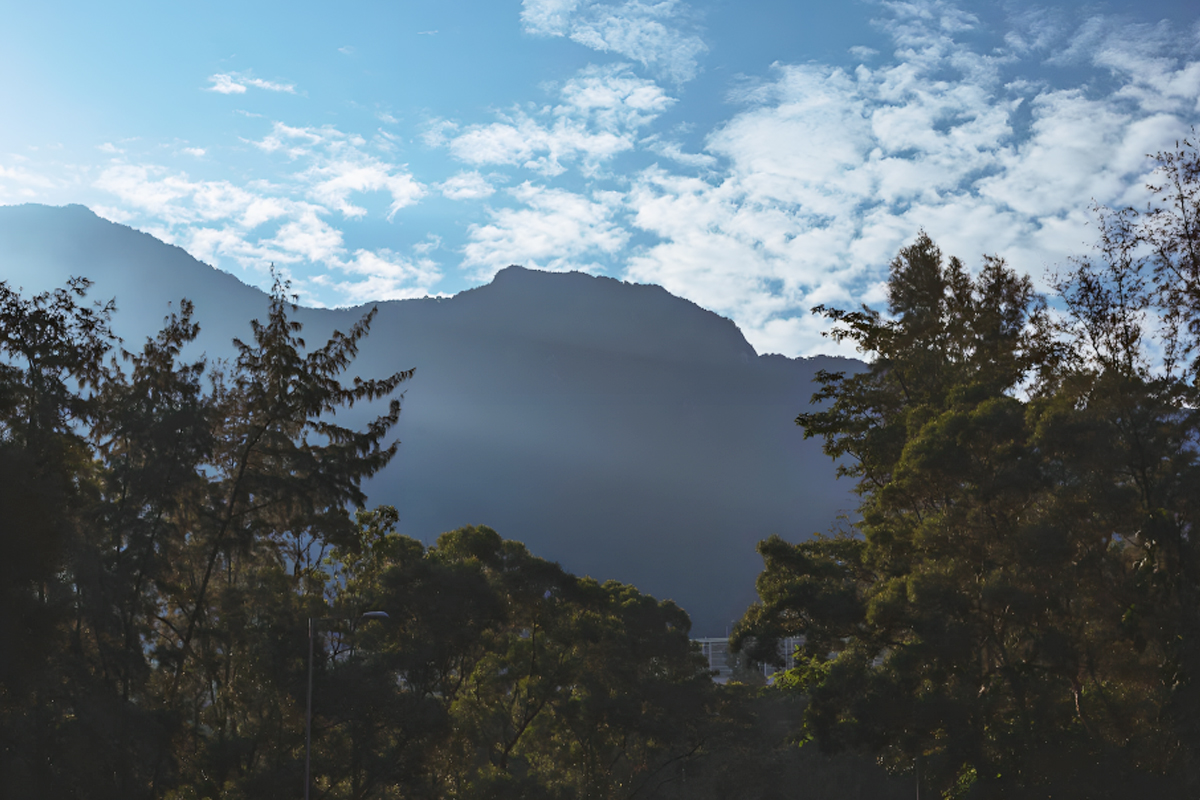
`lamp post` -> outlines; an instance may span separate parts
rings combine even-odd
[[[305,800],[309,800],[311,784],[310,770],[311,766],[311,730],[313,661],[315,632],[315,622],[320,621],[343,619],[356,619],[353,617],[308,617],[308,667],[306,717],[305,748],[305,783],[304,796]],[[370,611],[362,614],[358,619],[386,619],[390,616],[385,611]]]

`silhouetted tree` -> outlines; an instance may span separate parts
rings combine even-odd
[[[1059,284],[1068,319],[1054,326],[1028,280],[991,258],[974,277],[955,259],[947,261],[924,233],[891,264],[888,314],[818,308],[833,324],[832,337],[853,342],[871,361],[861,375],[823,374],[815,401],[827,404],[796,419],[808,436],[818,436],[863,497],[854,531],[791,545],[775,537],[759,545],[766,565],[757,585],[761,599],[740,622],[734,639],[760,658],[774,658],[774,642],[783,635],[805,633],[805,662],[783,681],[810,695],[804,727],[825,749],[851,748],[880,755],[894,770],[919,768],[932,787],[955,796],[991,797],[1033,793],[1099,797],[1142,791],[1195,792],[1200,708],[1200,560],[1192,537],[1197,493],[1197,340],[1200,327],[1200,263],[1197,259],[1200,179],[1196,149],[1186,142],[1175,153],[1159,154],[1158,202],[1146,211],[1104,212],[1098,257],[1078,260]]]

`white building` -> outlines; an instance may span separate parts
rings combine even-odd
[[[701,653],[707,660],[715,682],[723,684],[729,681],[733,674],[735,657],[729,650],[729,641],[727,637],[705,637],[691,640],[698,645]],[[784,662],[783,671],[795,667],[795,650],[804,643],[804,636],[783,638],[779,643],[779,650]],[[778,670],[775,666],[761,663],[758,667],[769,682]]]

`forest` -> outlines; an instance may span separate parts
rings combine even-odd
[[[940,797],[1124,797],[1135,791],[1190,797],[1200,786],[1200,553],[1192,538],[1200,475],[1200,156],[1189,141],[1160,155],[1147,209],[1098,209],[1099,245],[1055,276],[1051,298],[996,256],[973,272],[922,233],[891,262],[887,310],[818,308],[834,341],[855,345],[868,364],[860,374],[822,373],[813,403],[795,420],[857,485],[860,509],[838,529],[797,542],[764,540],[758,596],[733,633],[744,667],[734,684],[717,686],[691,641],[686,611],[625,584],[577,577],[484,526],[446,532],[429,546],[396,532],[402,510],[368,505],[361,483],[393,459],[406,371],[373,379],[353,375],[353,362],[373,315],[315,347],[306,345],[284,280],[276,281],[269,312],[229,362],[187,358],[200,323],[183,299],[158,334],[131,351],[110,332],[114,303],[89,299],[85,277],[31,298],[0,282],[0,794],[12,797],[143,798],[553,798],[901,797],[917,791]],[[754,664],[781,662],[778,641],[803,635],[800,664],[765,686]],[[336,414],[361,403],[381,413],[360,430],[339,425]]]
[[[374,312],[313,349],[305,342],[284,282],[277,282],[267,316],[228,363],[185,357],[199,329],[186,299],[140,350],[128,350],[110,332],[114,303],[89,301],[87,279],[77,278],[57,290],[30,297],[0,283],[0,651],[0,796],[19,798],[595,798],[764,796],[819,770],[829,797],[891,782],[871,761],[801,752],[788,743],[798,719],[794,698],[764,698],[749,688],[719,689],[689,638],[686,612],[619,582],[579,578],[482,526],[445,532],[430,547],[397,532],[400,512],[388,506],[366,509],[361,483],[394,457],[405,371],[375,379],[350,376]],[[336,414],[363,402],[382,412],[360,430],[340,426]]]

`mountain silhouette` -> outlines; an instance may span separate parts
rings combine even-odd
[[[382,302],[353,371],[374,377],[415,366],[415,377],[407,383],[398,435],[403,444],[392,464],[365,486],[372,504],[395,504],[401,516],[401,532],[430,544],[441,531],[481,523],[580,574],[632,583],[648,594],[677,601],[693,618],[693,636],[720,636],[754,598],[754,579],[762,566],[754,544],[775,532],[792,541],[829,528],[839,514],[855,506],[848,482],[835,482],[833,464],[793,422],[815,389],[811,381],[818,369],[855,371],[861,362],[835,357],[796,359],[755,353],[733,322],[655,287],[577,273],[546,273],[513,266],[499,272],[491,283],[449,297]],[[71,274],[92,278],[91,299],[117,299],[114,327],[129,349],[138,348],[183,296],[193,301],[202,332],[194,348],[212,359],[232,357],[231,338],[250,336],[249,320],[266,316],[267,295],[149,235],[100,218],[82,206],[0,206],[0,278],[31,293],[60,287]],[[297,310],[308,343],[319,343],[334,329],[346,330],[367,308]],[[356,408],[348,420],[364,421],[372,410]]]

